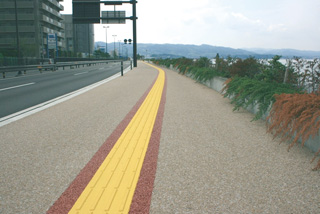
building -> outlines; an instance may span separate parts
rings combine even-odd
[[[14,52],[18,57],[20,49],[20,57],[34,57],[39,58],[56,57],[60,51],[64,49],[64,25],[61,21],[63,16],[59,13],[65,8],[59,3],[63,0],[0,0],[0,24],[1,28],[0,33],[0,53],[9,52],[12,56]],[[48,45],[48,40],[49,42],[49,48]]]
[[[73,24],[72,15],[70,15],[64,14],[66,15],[62,15],[64,22],[63,20],[65,27],[65,50],[77,53],[81,53],[85,56],[88,56],[93,54],[94,50],[94,28],[93,24]]]
[[[62,14],[63,22],[65,26],[65,36],[64,40],[65,44],[64,43],[65,51],[71,52],[74,52],[74,32],[72,19],[72,15],[68,15]]]

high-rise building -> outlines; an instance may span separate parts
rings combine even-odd
[[[67,14],[63,14],[65,15],[62,15],[64,22],[63,20],[65,27],[65,43],[66,51],[76,52],[77,53],[81,53],[87,56],[93,54],[94,48],[94,28],[93,24],[73,24],[72,15]]]
[[[64,25],[61,21],[63,16],[59,13],[65,8],[59,3],[64,0],[0,0],[0,53],[9,52],[14,53],[23,57],[34,57],[41,58],[54,57],[63,49],[64,29]]]
[[[62,14],[63,22],[65,26],[65,36],[64,40],[65,44],[65,50],[69,52],[74,52],[74,28],[72,19],[72,15],[64,14]]]
[[[93,24],[75,24],[74,27],[74,46],[75,52],[79,52],[84,53],[87,55],[92,55],[94,50],[94,28]]]

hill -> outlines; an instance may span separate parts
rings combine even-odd
[[[154,44],[138,43],[137,50],[139,55],[147,56],[147,58],[153,57],[156,58],[176,58],[180,57],[193,58],[206,57],[211,58],[215,57],[218,52],[220,56],[225,57],[231,56],[232,57],[246,58],[252,56],[256,58],[271,58],[275,55],[280,55],[284,58],[291,58],[295,56],[306,58],[320,58],[320,52],[314,51],[305,51],[290,49],[280,49],[276,50],[258,49],[236,49],[228,47],[205,45],[207,44],[199,45],[194,45],[172,44]],[[127,44],[128,52],[129,56],[132,56],[132,45]],[[114,44],[112,43],[108,43],[108,50],[113,50]],[[105,42],[96,42],[96,46],[105,46]],[[120,46],[116,43],[116,49]]]
[[[249,51],[224,47],[205,45],[193,45],[171,44],[139,44],[138,49],[142,55],[146,55],[143,52],[147,53],[148,56],[156,57],[162,54],[168,54],[187,57],[188,58],[193,58],[206,57],[211,58],[215,57],[218,52],[220,56],[227,57],[229,55],[235,57],[246,57],[255,53]]]
[[[286,58],[299,57],[311,59],[316,58],[320,58],[320,51],[310,51],[304,50],[286,49],[268,49],[256,48],[253,48],[249,49],[245,49],[245,50],[257,53],[258,54],[267,54],[280,55],[284,57],[282,58]]]

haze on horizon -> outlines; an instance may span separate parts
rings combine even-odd
[[[138,43],[149,43],[162,44],[166,43],[175,44],[193,44],[198,45],[205,44],[235,48],[292,49],[320,51],[320,27],[319,23],[320,17],[320,1],[318,0],[244,0],[173,0],[138,0],[137,9],[137,14],[138,18],[137,25],[137,37]],[[107,36],[108,43],[115,41],[132,38],[132,21],[128,20],[125,25],[109,25]],[[95,41],[106,41],[106,32],[102,24],[95,24]],[[65,0],[61,2],[65,7],[64,14],[72,14],[72,0]],[[131,5],[127,4],[122,6],[116,6],[116,10],[126,10],[126,16],[131,16]],[[101,10],[114,10],[114,6],[103,6]]]

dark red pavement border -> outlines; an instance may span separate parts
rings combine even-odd
[[[155,82],[155,80],[149,88],[126,116],[120,123],[83,169],[80,172],[75,179],[55,203],[51,206],[47,212],[47,214],[61,214],[68,213],[94,175],[121,135],[147,96]],[[153,185],[157,161],[162,121],[164,109],[166,88],[166,81],[162,97],[154,128],[151,137],[150,142],[145,159],[141,173],[133,200],[133,202],[130,210],[141,210],[138,212],[148,213],[150,205]]]
[[[150,206],[152,193],[155,177],[157,165],[159,147],[162,127],[162,123],[164,114],[166,98],[167,79],[166,77],[164,87],[157,115],[152,133],[146,154],[140,174],[140,175],[130,208],[130,213],[134,214],[139,213],[149,213]]]

